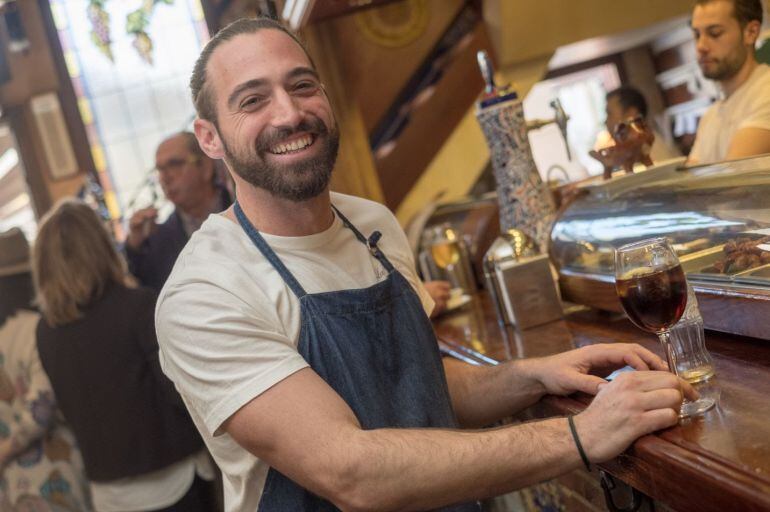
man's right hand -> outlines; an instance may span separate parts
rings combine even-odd
[[[129,234],[126,240],[126,245],[135,250],[139,249],[143,243],[157,227],[155,221],[159,212],[154,207],[149,207],[137,211],[133,214],[129,222]]]
[[[611,459],[623,451],[634,441],[643,435],[675,425],[678,420],[678,412],[684,396],[690,399],[697,399],[697,392],[687,383],[671,373],[662,371],[622,372],[614,381],[602,385],[590,406],[582,413],[575,417],[576,429],[586,454],[591,462],[601,462]]]
[[[427,281],[423,283],[426,290],[433,300],[435,305],[433,310],[430,317],[434,317],[443,312],[446,308],[451,296],[451,285],[448,281],[435,280],[433,281]]]

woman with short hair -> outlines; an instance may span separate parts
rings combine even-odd
[[[213,471],[199,435],[172,384],[161,371],[154,325],[155,293],[149,289],[136,287],[126,273],[126,266],[96,214],[84,202],[68,200],[59,204],[42,220],[33,253],[33,272],[39,305],[44,319],[38,326],[38,349],[64,415],[70,423],[81,448],[96,510],[100,512],[152,510],[193,512],[214,510],[209,484],[203,481],[213,479]]]

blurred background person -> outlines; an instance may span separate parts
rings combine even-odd
[[[649,154],[654,164],[673,158],[683,156],[667,144],[664,138],[656,128],[654,123],[648,118],[648,104],[643,94],[636,88],[629,86],[623,86],[606,93],[606,116],[605,125],[607,132],[600,133],[600,141],[596,146],[605,147],[615,145],[610,135],[618,124],[638,118],[643,119],[656,137]]]
[[[435,317],[446,310],[451,297],[451,283],[443,280],[424,281],[423,283],[424,287],[435,303],[434,308],[431,313],[431,317]]]
[[[158,212],[154,206],[135,211],[129,222],[129,233],[124,246],[130,270],[142,285],[152,288],[157,292],[162,288],[179,254],[193,232],[197,230],[210,213],[219,213],[231,204],[230,193],[219,183],[215,162],[202,152],[194,135],[189,132],[181,132],[163,140],[156,150],[156,167],[160,184],[166,197],[175,207],[173,213],[161,224],[156,223]]]
[[[57,205],[42,220],[33,253],[33,272],[37,295],[43,318],[38,327],[38,348],[43,366],[48,374],[65,417],[70,422],[83,454],[86,472],[90,480],[94,507],[99,512],[151,510],[201,512],[215,510],[211,486],[206,480],[213,480],[213,467],[196,430],[172,384],[161,372],[154,323],[155,293],[150,289],[130,286],[124,263],[94,211],[82,202],[67,200]]]
[[[770,66],[757,61],[755,48],[761,29],[763,18],[763,8],[760,0],[697,0],[692,14],[691,27],[695,41],[699,65],[704,77],[716,81],[722,95],[705,113],[700,120],[694,145],[688,159],[692,164],[713,162],[770,153]]]
[[[0,481],[0,509],[4,512],[27,510],[40,512],[67,511],[77,512],[90,510],[87,484],[80,455],[72,434],[64,424],[56,408],[53,391],[39,360],[35,340],[35,332],[39,317],[31,305],[34,294],[30,271],[29,246],[21,230],[16,228],[0,234]]]

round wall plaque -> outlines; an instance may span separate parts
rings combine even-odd
[[[411,43],[424,33],[429,20],[428,0],[406,0],[390,4],[379,8],[369,9],[355,15],[355,21],[358,28],[365,38],[379,45],[387,47],[398,47],[405,46]]]

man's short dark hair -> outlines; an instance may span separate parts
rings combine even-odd
[[[239,35],[252,34],[264,29],[273,29],[283,32],[293,39],[304,51],[314,68],[314,63],[307,50],[296,34],[280,22],[269,17],[259,17],[255,18],[241,18],[229,24],[216,33],[203,49],[194,66],[190,81],[190,88],[194,105],[199,118],[208,120],[216,123],[216,105],[206,81],[207,77],[207,65],[213,52],[223,43],[232,39]]]
[[[633,107],[638,110],[642,117],[646,118],[648,113],[648,105],[642,93],[635,88],[628,86],[623,86],[607,93],[606,98],[607,101],[616,96],[621,106],[624,110]]]
[[[727,0],[733,4],[733,15],[739,23],[742,28],[752,21],[758,21],[761,25],[763,21],[763,8],[761,0]],[[696,0],[696,5],[704,5],[717,0]]]

